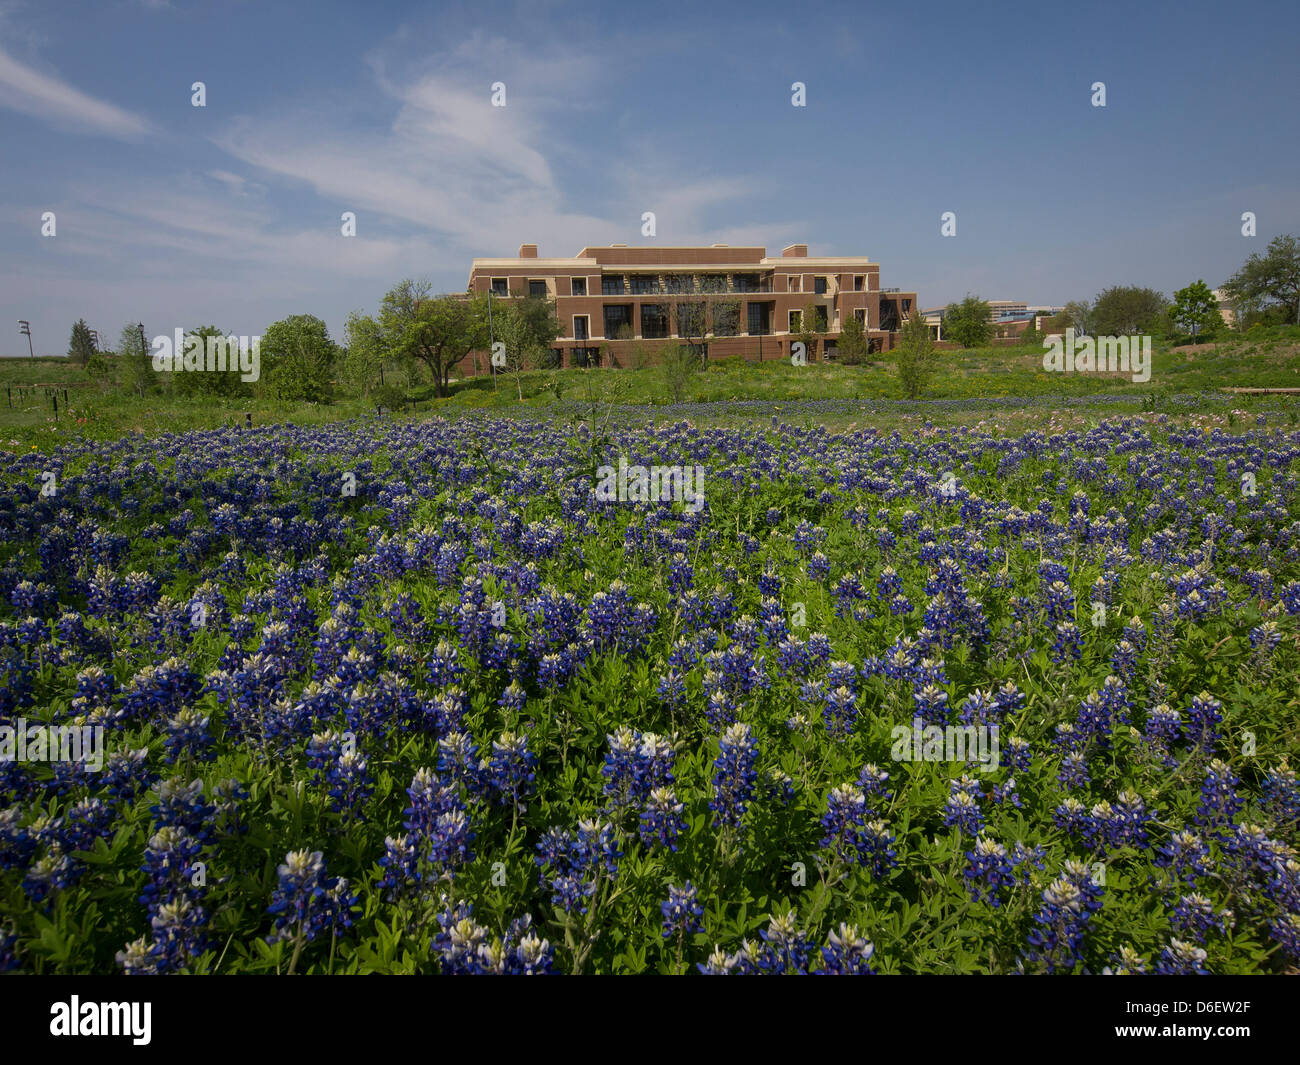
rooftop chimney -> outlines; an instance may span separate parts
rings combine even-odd
[[[538,258],[538,244],[525,243],[520,245],[519,251],[517,257],[522,259],[526,258],[530,259],[534,259]]]
[[[783,257],[802,257],[806,258],[808,255],[808,248],[807,244],[793,244],[784,248],[782,252]]]

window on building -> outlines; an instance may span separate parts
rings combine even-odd
[[[660,339],[668,336],[668,315],[663,304],[641,304],[641,335],[648,339]]]
[[[727,291],[727,279],[725,274],[706,274],[701,276],[701,290],[706,293],[723,293]]]
[[[789,275],[787,279],[787,287],[789,292],[799,292],[801,278],[797,275]]]
[[[661,291],[659,279],[654,275],[632,275],[631,280],[631,293],[635,295],[656,294]]]
[[[670,294],[687,294],[694,293],[696,289],[695,280],[692,275],[676,274],[667,276],[665,280],[665,291]]]
[[[573,318],[573,336],[575,340],[584,341],[589,338],[589,315],[575,315]]]
[[[788,312],[788,332],[794,333],[798,332],[801,327],[802,313],[800,310],[792,310]]]
[[[865,329],[867,328],[867,312],[865,308],[859,308],[854,310],[854,316],[862,327]]]
[[[814,279],[814,293],[818,295],[826,295],[828,288],[828,279],[823,276],[819,276]]]
[[[587,296],[587,284],[585,276],[576,278],[571,278],[571,294],[574,296]]]
[[[491,279],[491,294],[504,297],[508,295],[508,279],[503,277],[499,279],[495,277]]]
[[[752,293],[760,291],[760,282],[758,274],[735,274],[733,277],[733,283],[734,291],[741,293]]]
[[[682,302],[674,305],[673,312],[677,335],[681,337],[704,336],[707,330],[706,308],[704,302]]]
[[[604,336],[608,339],[619,339],[619,332],[626,327],[630,331],[632,324],[632,304],[618,304],[616,305],[604,305],[603,309],[604,327]]]
[[[529,296],[544,298],[548,296],[548,289],[546,280],[529,280]]]
[[[815,306],[815,316],[816,330],[823,333],[828,331],[828,308],[821,306]]]
[[[625,291],[625,279],[623,275],[606,275],[602,277],[602,295],[622,295]]]
[[[865,275],[854,275],[854,291],[863,291],[865,284]]]
[[[739,335],[740,305],[738,301],[718,302],[714,307],[713,334],[719,337]]]
[[[747,331],[750,336],[770,335],[772,327],[773,304],[762,302],[750,302],[747,306]]]

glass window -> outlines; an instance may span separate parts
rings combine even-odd
[[[814,293],[818,295],[826,295],[828,288],[828,279],[822,275],[814,279]]]
[[[529,280],[529,296],[545,298],[548,294],[547,282],[543,280]]]
[[[631,294],[656,294],[660,292],[660,285],[658,277],[654,275],[633,275],[631,279]]]
[[[573,335],[575,340],[587,340],[589,336],[589,315],[575,315],[573,319],[574,325],[574,330]]]
[[[602,277],[602,294],[607,295],[622,295],[625,290],[625,280],[623,275],[607,275]]]
[[[508,296],[508,282],[506,278],[491,278],[491,290],[494,295],[501,296]]]
[[[571,278],[571,294],[574,296],[587,296],[586,277]]]
[[[739,328],[740,307],[739,302],[728,301],[716,304],[714,308],[714,324],[713,331],[715,336],[738,336]]]
[[[864,275],[855,275],[854,280],[854,291],[864,291],[865,278]]]
[[[608,339],[617,339],[619,332],[625,327],[631,329],[631,304],[620,304],[603,306],[604,328],[604,336]]]
[[[641,334],[644,338],[651,339],[664,338],[668,336],[668,316],[663,304],[642,304],[641,309]]]

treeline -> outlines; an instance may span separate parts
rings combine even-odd
[[[472,355],[474,373],[492,370],[504,373],[551,364],[551,346],[562,331],[552,299],[516,292],[509,300],[473,294],[433,295],[427,282],[404,280],[385,295],[377,315],[349,314],[341,344],[333,339],[323,320],[311,315],[294,315],[269,325],[261,335],[256,381],[244,380],[233,357],[226,372],[159,372],[143,324],[130,322],[122,328],[116,350],[99,352],[84,319],[73,326],[68,355],[105,389],[116,388],[142,397],[166,392],[178,395],[263,396],[281,400],[329,403],[340,394],[370,396],[386,407],[401,405],[406,389],[430,383],[436,396],[448,395],[451,374],[457,365]],[[227,335],[218,326],[210,325],[185,331],[184,346]]]
[[[1300,239],[1289,235],[1276,237],[1263,254],[1255,253],[1219,288],[1234,321],[1229,326],[1220,312],[1220,301],[1204,280],[1198,280],[1174,292],[1172,300],[1163,293],[1147,287],[1119,285],[1105,289],[1093,299],[1068,302],[1062,312],[1045,323],[1047,332],[1073,328],[1077,333],[1100,336],[1148,335],[1175,343],[1204,342],[1232,329],[1246,330],[1257,324],[1266,326],[1296,324],[1300,313]],[[943,336],[966,348],[989,344],[997,325],[989,318],[989,304],[975,295],[946,307],[943,316]],[[1031,328],[1021,335],[1021,342],[1032,345],[1042,341],[1043,333]]]

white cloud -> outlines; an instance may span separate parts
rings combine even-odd
[[[44,74],[22,63],[0,49],[0,105],[56,124],[127,140],[135,139],[149,132],[152,127],[144,118],[106,101],[95,98],[52,76]]]

